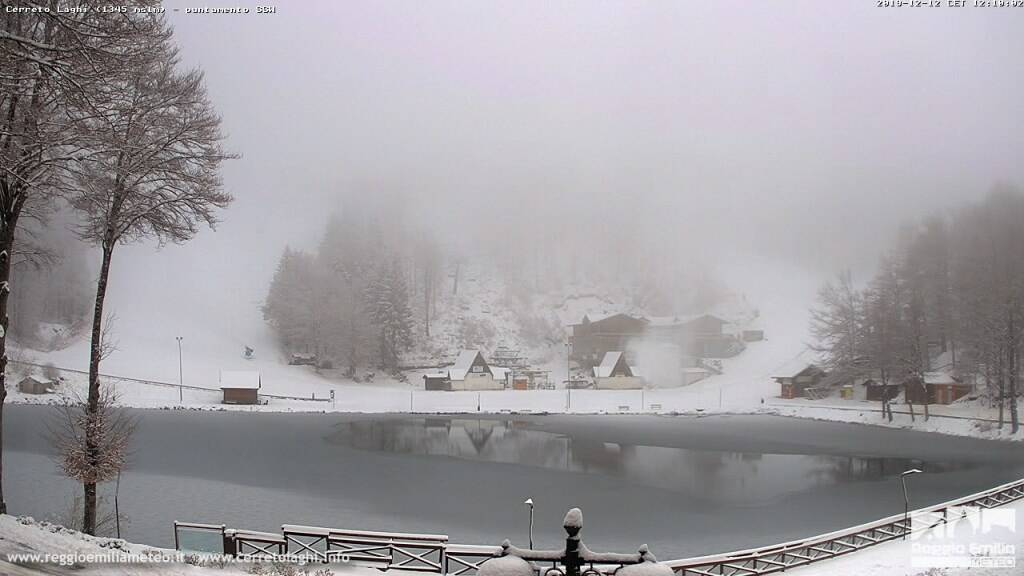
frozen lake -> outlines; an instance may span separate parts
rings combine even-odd
[[[121,478],[119,508],[130,518],[121,535],[133,541],[172,547],[174,520],[223,523],[232,527],[276,531],[282,523],[449,534],[454,543],[499,544],[505,537],[525,547],[529,515],[521,501],[531,496],[536,503],[536,543],[543,547],[559,546],[563,536],[559,521],[567,508],[578,505],[584,512],[584,540],[591,549],[627,552],[646,542],[661,560],[772,543],[840,528],[903,511],[898,473],[915,466],[928,472],[910,479],[913,506],[923,506],[967,494],[1024,476],[1024,451],[1015,445],[871,427],[766,416],[667,417],[641,416],[405,416],[172,411],[135,411],[140,418],[131,465]],[[81,489],[60,475],[44,434],[54,409],[36,406],[6,406],[5,486],[10,513],[63,521]],[[101,489],[112,506],[112,484]]]

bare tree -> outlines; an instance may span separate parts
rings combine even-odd
[[[226,207],[233,198],[223,190],[219,170],[222,161],[234,157],[223,150],[220,120],[207,97],[201,71],[178,71],[178,56],[167,23],[159,19],[159,29],[145,38],[145,50],[124,62],[125,66],[109,79],[102,94],[77,109],[84,137],[93,153],[77,164],[75,176],[78,189],[70,201],[82,215],[81,238],[102,248],[102,257],[93,312],[89,377],[88,413],[98,418],[101,403],[99,367],[103,354],[103,311],[113,253],[117,244],[151,238],[161,242],[183,242],[195,236],[202,223],[212,227],[216,224],[215,209]],[[94,533],[96,517],[96,482],[84,475],[84,532]],[[98,426],[85,426],[86,464],[100,466],[99,440],[91,434]]]
[[[67,114],[69,98],[73,95],[82,101],[92,99],[91,93],[106,77],[114,61],[132,54],[130,39],[149,33],[143,18],[127,13],[105,14],[96,9],[102,3],[86,0],[78,4],[88,9],[74,12],[59,11],[57,0],[42,1],[17,1],[13,5],[44,9],[27,13],[5,10],[0,15],[0,431],[2,427],[2,406],[6,396],[6,347],[9,330],[8,308],[12,267],[18,257],[32,256],[35,251],[28,243],[17,249],[19,224],[26,220],[45,218],[51,208],[54,198],[67,190],[66,169],[86,152],[79,138],[77,122]],[[0,482],[0,514],[7,510]],[[152,7],[156,1],[146,0],[139,5]]]
[[[860,375],[864,362],[864,297],[854,286],[852,276],[848,270],[839,274],[835,282],[826,283],[818,292],[818,303],[811,311],[811,333],[816,342],[812,349],[824,355],[827,371],[851,377]]]
[[[105,387],[94,405],[69,396],[64,396],[57,408],[57,416],[48,426],[49,438],[57,453],[60,468],[64,474],[86,485],[96,485],[116,478],[124,467],[130,454],[131,439],[137,426],[137,419],[118,406],[115,392],[111,387]],[[83,498],[83,510],[81,529],[86,532],[95,534],[101,524],[97,521],[95,512],[90,516],[87,507],[88,500]],[[78,510],[78,498],[73,509]],[[93,506],[98,506],[95,500]]]

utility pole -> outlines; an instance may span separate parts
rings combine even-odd
[[[183,404],[183,382],[182,359],[182,344],[183,336],[177,336],[176,339],[178,344],[179,356],[179,404]]]

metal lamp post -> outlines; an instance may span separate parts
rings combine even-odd
[[[922,473],[923,471],[919,469],[909,469],[900,474],[905,504],[904,519],[904,527],[903,540],[906,540],[907,535],[910,531],[909,520],[909,499],[906,482],[906,478],[911,475]]]
[[[572,387],[571,374],[571,345],[569,341],[566,342],[567,358],[567,377],[566,381],[567,397],[567,401],[566,412],[569,412],[571,408],[571,391]]]
[[[532,550],[533,546],[533,540],[534,518],[534,503],[531,497],[527,499],[523,503],[529,507],[529,546]]]
[[[183,382],[182,359],[182,343],[183,337],[177,335],[176,339],[178,344],[179,356],[179,404],[183,403]]]

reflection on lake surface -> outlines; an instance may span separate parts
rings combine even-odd
[[[631,483],[683,493],[692,498],[746,504],[762,503],[794,492],[848,482],[885,479],[913,467],[930,472],[944,472],[971,468],[970,464],[962,462],[934,462],[903,458],[839,456],[824,454],[790,454],[720,451],[605,442],[578,435],[549,432],[529,421],[490,419],[430,417],[346,422],[338,425],[326,441],[362,450],[412,455],[438,456],[618,477]]]

